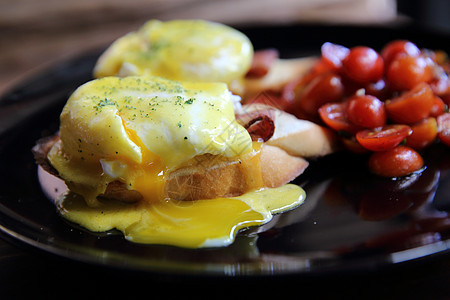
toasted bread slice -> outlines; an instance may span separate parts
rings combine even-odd
[[[169,174],[166,184],[165,190],[167,195],[171,198],[179,200],[185,200],[206,199],[222,197],[238,196],[253,188],[270,187],[278,187],[291,181],[304,172],[309,163],[302,158],[292,156],[280,148],[264,144],[258,157],[247,157],[243,156],[241,159],[230,159],[219,156],[205,155],[194,158],[187,166],[180,168]]]
[[[275,130],[271,138],[266,143],[267,145],[276,146],[284,150],[290,155],[308,158],[315,158],[333,153],[338,149],[339,143],[338,139],[335,133],[324,127],[307,120],[299,119],[293,115],[268,105],[254,103],[243,105],[241,109],[243,113],[250,114],[258,111],[264,114],[269,114],[274,123]]]
[[[268,145],[262,145],[259,155],[250,154],[239,158],[229,158],[208,154],[195,157],[178,169],[169,174],[165,186],[165,193],[167,197],[179,200],[186,200],[207,199],[221,197],[227,197],[240,195],[253,188],[260,187],[275,187],[280,186],[294,179],[306,169],[308,162],[302,158],[292,156],[280,148]],[[142,196],[138,191],[128,189],[126,184],[119,181],[109,183],[104,194],[98,196],[103,199],[111,199],[126,202],[136,202],[142,200]],[[48,172],[58,176],[57,172],[46,159],[48,152],[59,137],[41,139],[33,149],[36,161]]]
[[[306,74],[313,66],[317,61],[317,57],[304,57],[306,58],[282,59],[277,59],[271,67],[266,75],[260,78],[246,78],[244,81],[244,98],[248,98],[267,90],[278,91],[289,82]]]
[[[278,187],[293,180],[301,174],[302,174],[309,164],[305,159],[290,155],[285,151],[278,147],[265,144],[261,152],[261,172],[264,186],[269,187]]]

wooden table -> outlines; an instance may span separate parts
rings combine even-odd
[[[395,0],[244,0],[214,0],[210,1],[196,0],[129,0],[125,1],[115,0],[68,0],[64,1],[52,0],[0,0],[0,95],[13,85],[19,82],[31,73],[48,65],[98,47],[104,47],[117,38],[130,31],[135,30],[147,20],[153,18],[164,20],[180,18],[201,18],[240,26],[260,24],[288,24],[294,22],[304,22],[370,24],[391,22],[397,20]]]

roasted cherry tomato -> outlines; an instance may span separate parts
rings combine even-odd
[[[369,167],[372,172],[378,175],[385,177],[400,177],[405,176],[419,170],[423,165],[423,158],[416,151],[409,147],[405,146],[398,146],[389,150],[380,152],[374,152],[369,159]]]
[[[445,95],[450,93],[450,80],[448,76],[445,72],[442,67],[435,64],[433,67],[433,71],[434,75],[433,80],[429,83],[434,93],[438,96],[440,96]]]
[[[348,48],[337,44],[329,43],[331,42],[327,42],[322,45],[321,50],[321,55],[324,61],[326,62],[335,69],[339,69],[342,65],[342,60],[346,58],[350,51]]]
[[[412,132],[406,139],[406,146],[419,150],[425,148],[433,143],[437,136],[437,123],[435,118],[431,117],[423,120],[411,126]]]
[[[425,83],[421,83],[413,88],[413,89],[402,94],[401,96],[385,102],[385,107],[389,118],[393,121],[399,123],[413,124],[429,116],[434,103],[434,95],[429,85]]]
[[[410,135],[412,131],[410,127],[406,125],[386,125],[386,126],[379,128],[364,130],[357,132],[356,138],[361,145],[365,148],[372,151],[385,151],[391,149],[400,144],[406,137]]]
[[[441,141],[441,142],[450,147],[450,113],[446,113],[437,117],[438,131],[438,136]]]
[[[347,117],[350,122],[359,126],[366,128],[370,128],[381,127],[385,125],[386,121],[386,114],[383,101],[382,103],[378,98],[370,95],[364,95],[362,96],[355,96],[350,99],[347,106]]]
[[[361,146],[358,141],[357,141],[355,136],[350,136],[352,137],[342,137],[341,140],[343,146],[348,150],[353,153],[358,154],[362,154],[367,153],[370,151],[369,150]]]
[[[381,79],[383,75],[384,71],[384,65],[382,57],[374,50],[372,48],[361,46],[352,48],[347,56],[343,59],[342,64],[342,68],[345,75],[357,83],[364,84],[377,81]]]
[[[450,92],[449,94],[441,96],[440,97],[447,106],[448,107],[450,107]]]
[[[381,79],[376,82],[373,82],[368,84],[364,86],[365,92],[366,94],[371,95],[372,95],[383,101],[388,98],[389,92],[388,88],[384,79]]]
[[[435,117],[437,117],[442,114],[445,113],[446,109],[446,105],[442,99],[440,97],[436,96],[435,96],[433,100],[433,104],[432,108],[430,112],[430,116]]]
[[[419,48],[413,43],[409,41],[405,40],[396,40],[387,44],[381,51],[381,55],[385,63],[385,66],[389,66],[392,61],[399,55],[405,55],[414,57],[419,56],[421,52]]]
[[[357,132],[361,128],[349,122],[346,116],[346,103],[327,103],[319,108],[319,114],[324,123],[336,131],[345,131],[353,134]]]
[[[430,82],[433,78],[433,73],[432,69],[423,56],[415,56],[399,55],[393,60],[387,68],[386,75],[387,80],[390,85],[393,89],[402,91],[409,90],[413,88],[418,84],[424,82]]]
[[[324,104],[330,102],[336,102],[340,100],[343,96],[344,92],[344,88],[339,75],[332,72],[327,72],[322,74],[321,74],[315,78],[301,90],[301,92],[296,97],[297,107],[304,112],[311,115],[317,115],[319,108]]]

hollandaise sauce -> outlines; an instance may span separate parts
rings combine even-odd
[[[71,191],[58,200],[59,211],[67,219],[97,233],[118,228],[128,240],[139,243],[162,244],[193,248],[226,246],[233,242],[238,231],[243,228],[264,224],[269,221],[274,213],[279,213],[295,207],[302,203],[305,197],[304,191],[296,185],[288,185],[271,189],[263,187],[262,180],[258,180],[260,173],[259,156],[261,145],[253,141],[245,128],[236,121],[234,111],[232,96],[225,83],[174,81],[154,76],[132,76],[124,78],[109,77],[93,80],[82,85],[69,98],[60,116],[60,139],[50,149],[47,158]],[[206,156],[220,157],[228,161],[238,161],[244,173],[247,189],[241,196],[226,198],[182,200],[166,194],[167,178],[193,159]],[[113,182],[119,182],[125,190],[137,192],[142,198],[132,204],[103,196]]]
[[[71,190],[83,196],[90,206],[98,205],[97,196],[104,193],[107,185],[113,181],[118,180],[126,184],[129,188],[147,194],[155,190],[156,200],[164,199],[162,192],[165,175],[193,157],[205,154],[220,155],[226,157],[235,157],[252,151],[252,142],[249,134],[235,119],[231,95],[225,83],[177,82],[154,76],[142,77],[132,76],[127,78],[109,77],[93,80],[81,86],[71,95],[60,116],[60,140],[49,152],[48,159],[59,173]],[[153,188],[147,187],[153,183]]]
[[[170,245],[189,248],[214,247],[223,247],[232,243],[240,229],[264,224],[271,220],[273,214],[287,211],[301,204],[305,198],[305,191],[297,185],[288,184],[278,188],[254,190],[238,197],[210,199],[193,201],[165,201],[157,203],[140,202],[133,204],[129,204],[118,202],[106,202],[97,207],[89,207],[83,198],[73,193],[67,193],[58,201],[58,208],[61,214],[68,220],[78,224],[94,232],[103,232],[113,229],[117,229],[123,233],[126,239],[137,243]]]
[[[250,67],[253,55],[253,48],[249,38],[237,30],[222,24],[200,20],[176,20],[164,22],[156,20],[150,20],[137,31],[128,34],[116,40],[100,58],[95,66],[94,75],[98,78],[108,76],[154,75],[176,80],[223,82],[229,84],[233,81],[242,79]]]

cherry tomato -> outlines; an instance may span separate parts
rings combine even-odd
[[[337,74],[331,72],[327,72],[320,75],[315,78],[308,84],[302,90],[300,94],[296,97],[296,101],[299,109],[306,113],[311,115],[315,115],[318,113],[318,109],[324,104],[330,102],[336,102],[340,100],[343,96],[344,92],[344,88],[340,78]]]
[[[435,118],[431,117],[423,120],[411,126],[412,132],[406,139],[406,146],[419,150],[425,148],[433,143],[437,136],[437,123]]]
[[[430,83],[430,86],[434,93],[439,96],[447,94],[450,92],[450,79],[449,79],[447,74],[441,66],[434,64],[433,67],[433,79]]]
[[[432,108],[430,112],[430,116],[435,117],[437,117],[442,114],[445,113],[446,109],[446,105],[442,99],[440,97],[436,96],[435,96],[433,100],[433,104]]]
[[[379,128],[364,130],[360,131],[356,133],[356,138],[361,145],[365,148],[372,151],[385,151],[391,149],[400,144],[406,137],[410,135],[412,131],[410,127],[406,125],[386,125],[386,126]]]
[[[304,76],[302,76],[302,82],[306,84],[307,83],[308,83],[317,76],[323,73],[328,72],[335,72],[336,68],[328,63],[325,59],[321,58],[317,60],[317,61],[313,66],[310,72]]]
[[[401,54],[414,57],[418,56],[421,52],[419,48],[413,43],[409,41],[405,40],[395,40],[385,45],[385,46],[381,51],[381,55],[384,61],[386,66],[389,66],[394,59]]]
[[[363,147],[359,143],[356,139],[355,136],[351,136],[350,138],[346,138],[346,137],[341,138],[342,145],[348,150],[353,153],[358,154],[362,154],[367,153],[370,151],[369,150]]]
[[[324,123],[328,126],[336,131],[345,131],[353,134],[357,132],[361,128],[351,123],[350,123],[346,116],[346,103],[327,103],[319,108],[319,114]]]
[[[423,158],[416,151],[409,147],[405,146],[398,146],[389,150],[380,152],[374,152],[369,159],[369,167],[372,172],[378,175],[385,177],[400,177],[405,176],[419,170],[423,165]]]
[[[450,147],[450,113],[446,113],[437,117],[438,131],[438,136],[441,142]]]
[[[381,127],[385,125],[386,121],[386,114],[383,101],[382,103],[378,98],[370,95],[365,95],[363,96],[355,96],[350,99],[346,111],[348,120],[353,123],[359,126],[366,128],[370,128]]]
[[[413,124],[429,116],[434,103],[434,96],[432,91],[428,84],[422,83],[413,88],[413,89],[402,94],[401,96],[385,102],[385,107],[389,118],[395,122],[400,123]]]
[[[342,68],[345,75],[354,81],[358,83],[364,84],[377,81],[382,78],[384,71],[384,65],[382,57],[374,50],[371,48],[362,46],[351,48],[349,53],[342,62]]]
[[[370,84],[365,85],[364,89],[366,94],[375,96],[376,97],[381,100],[384,100],[388,98],[388,88],[384,79],[381,79],[376,82],[368,83]]]
[[[325,62],[326,62],[336,70],[340,68],[342,65],[342,60],[346,58],[350,51],[348,48],[337,44],[329,43],[331,42],[327,42],[322,45],[321,50],[321,55]]]
[[[445,95],[440,96],[440,97],[447,106],[450,107],[450,93]]]
[[[390,85],[393,89],[402,91],[411,89],[418,84],[423,82],[427,82],[431,81],[433,77],[433,73],[431,68],[426,59],[422,56],[416,56],[398,55],[387,68],[386,75],[387,80]]]

